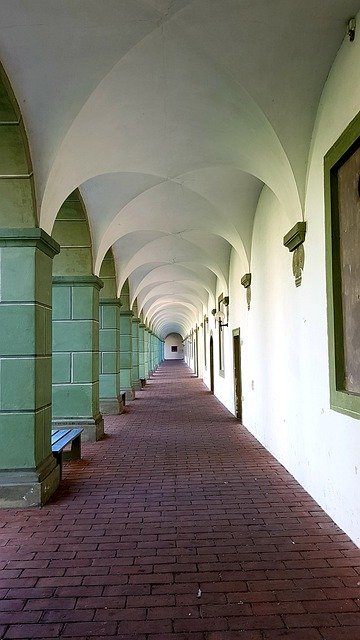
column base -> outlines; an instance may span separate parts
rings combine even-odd
[[[135,399],[135,390],[132,386],[131,388],[127,389],[125,393],[126,400],[131,401]]]
[[[135,381],[132,384],[133,389],[136,390],[140,390],[141,388],[141,383],[140,379]]]
[[[0,508],[18,508],[41,507],[48,501],[59,485],[60,481],[60,466],[56,464],[55,459],[52,454],[36,469],[20,469],[4,470],[0,471]]]
[[[93,442],[102,439],[104,436],[104,421],[102,415],[100,414],[95,418],[53,418],[52,423],[52,428],[83,428],[83,432],[81,435],[82,442]]]
[[[123,401],[121,395],[117,398],[106,398],[100,399],[100,411],[102,415],[117,415],[123,413],[124,409]]]

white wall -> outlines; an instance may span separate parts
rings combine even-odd
[[[165,360],[179,360],[184,358],[183,344],[182,337],[176,333],[172,333],[165,338],[164,353]],[[172,352],[171,349],[172,345],[177,347],[177,352]]]
[[[360,421],[329,409],[329,388],[326,302],[324,190],[323,157],[360,109],[360,37],[352,43],[345,40],[330,73],[319,107],[309,159],[305,214],[307,229],[305,244],[305,266],[301,288],[295,287],[290,254],[283,246],[283,237],[292,225],[273,193],[265,187],[260,197],[254,224],[251,264],[252,282],[251,310],[247,310],[244,290],[240,283],[244,271],[234,251],[231,257],[229,277],[230,317],[225,336],[225,378],[218,376],[218,343],[213,318],[209,312],[209,327],[214,333],[215,377],[215,393],[234,414],[232,358],[232,329],[240,327],[242,347],[243,423],[295,477],[351,538],[360,546]],[[204,371],[204,381],[209,386],[208,372]]]

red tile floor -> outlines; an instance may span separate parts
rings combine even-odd
[[[103,441],[83,446],[84,460],[65,464],[63,482],[54,499],[42,510],[4,511],[0,513],[0,639],[75,638],[162,640],[360,640],[360,553],[356,547],[270,454],[266,452],[189,371],[183,363],[164,363],[135,401],[128,405],[126,414],[106,419],[107,436]]]

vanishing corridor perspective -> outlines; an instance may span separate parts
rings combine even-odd
[[[358,549],[277,461],[232,416],[183,363],[163,363],[144,390],[123,415],[106,418],[107,437],[98,443],[87,443],[83,449],[83,460],[67,463],[61,488],[45,508],[3,512],[0,542],[2,568],[0,630],[2,638],[116,638],[144,640],[280,640],[358,640],[360,636],[359,582],[360,578],[360,555]]]
[[[238,640],[360,640],[359,599],[360,483],[360,0],[0,0],[0,533],[0,638],[104,637],[116,634],[125,640]]]

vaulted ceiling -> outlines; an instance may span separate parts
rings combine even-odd
[[[162,337],[175,330],[184,335],[213,299],[218,278],[226,295],[231,251],[237,252],[245,273],[249,270],[254,215],[261,188],[268,186],[283,206],[291,225],[302,217],[308,156],[315,116],[323,86],[345,33],[347,20],[360,9],[359,0],[158,0],[0,0],[0,56],[22,110],[33,161],[40,226],[50,234],[61,203],[78,187],[86,204],[93,244],[94,273],[99,274],[101,263],[110,246],[114,249],[119,289],[128,277],[131,298]]]

